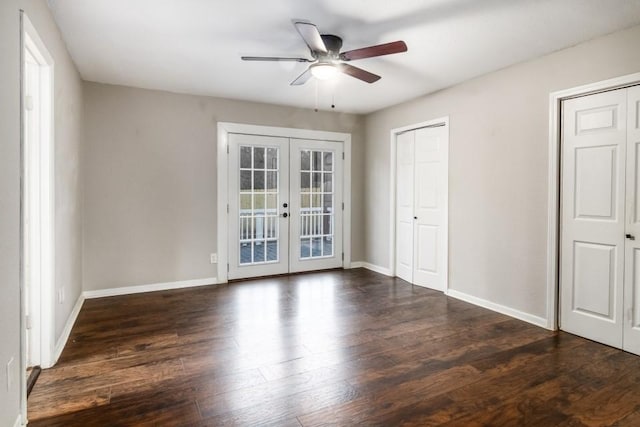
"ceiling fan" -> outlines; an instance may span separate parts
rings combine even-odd
[[[356,78],[368,83],[374,83],[382,77],[347,63],[350,61],[398,53],[407,52],[407,47],[404,41],[398,41],[356,49],[345,52],[340,52],[343,42],[340,37],[329,34],[320,34],[316,26],[310,22],[294,20],[293,24],[309,48],[312,59],[301,57],[278,57],[242,56],[241,59],[247,61],[290,61],[310,63],[309,67],[302,74],[292,81],[291,85],[303,85],[313,76],[324,81],[340,72]]]

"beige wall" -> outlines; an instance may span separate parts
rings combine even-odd
[[[548,107],[550,92],[640,71],[640,26],[601,38],[484,76],[428,96],[374,113],[366,117],[365,184],[366,262],[389,268],[389,135],[391,129],[448,115],[450,119],[449,213],[450,227],[449,254],[449,288],[537,316],[546,317],[546,235],[547,231]]]
[[[362,260],[364,255],[362,214],[363,120],[360,116],[306,110],[295,108],[131,88],[93,83],[84,83],[86,147],[83,160],[84,192],[84,290],[90,290],[216,277],[216,265],[209,264],[209,254],[216,252],[217,126],[218,121],[336,131],[352,133],[353,163],[353,214],[352,235],[354,260]]]
[[[56,287],[65,290],[66,302],[55,305],[55,340],[59,337],[75,302],[82,290],[81,275],[81,203],[78,177],[82,111],[81,80],[73,64],[45,2],[36,0],[10,1],[0,1],[0,141],[0,343],[0,425],[12,426],[20,411],[20,385],[22,381],[20,346],[20,291],[19,287],[20,245],[19,239],[20,223],[20,82],[19,8],[23,9],[45,43],[55,62],[54,101],[55,114],[56,218],[55,228],[56,240]],[[10,358],[14,359],[12,374],[13,388],[7,392],[6,365]]]
[[[80,161],[80,154],[82,143],[82,81],[78,72],[68,53],[58,28],[46,3],[40,0],[23,0],[21,5],[52,56],[54,61],[54,119],[55,169],[55,276],[56,296],[58,290],[64,290],[64,300],[61,304],[55,299],[55,340],[58,340],[76,301],[82,292],[82,223]]]
[[[18,2],[14,0],[0,1],[0,69],[0,344],[0,426],[12,426],[20,412],[20,390],[19,383],[20,361],[20,335],[19,230],[20,218],[19,209],[20,139],[19,50],[19,15]],[[14,361],[13,369],[10,373],[14,387],[7,391],[7,363],[12,357]]]

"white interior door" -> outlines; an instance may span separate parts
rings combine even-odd
[[[289,251],[288,247],[289,237],[288,213],[289,193],[289,140],[285,138],[239,134],[229,134],[229,279],[234,279],[283,274],[289,271]]]
[[[290,148],[291,157],[290,208],[291,217],[290,224],[290,272],[296,272],[317,270],[342,267],[343,263],[342,237],[343,223],[343,192],[342,187],[343,175],[342,144],[337,142],[291,139]]]
[[[415,213],[414,236],[414,274],[413,283],[441,291],[445,290],[445,280],[447,240],[446,228],[447,218],[447,152],[447,129],[443,126],[420,128],[415,131],[415,175],[414,198]]]
[[[398,277],[413,284],[414,256],[414,162],[415,131],[410,131],[398,135],[396,141],[396,237],[396,263],[395,270]]]
[[[562,212],[560,321],[562,329],[612,346],[622,347],[623,293],[625,246],[625,181],[627,102],[625,89],[568,100],[563,103],[562,162]],[[629,161],[637,161],[634,155]]]
[[[41,311],[40,291],[42,282],[41,260],[42,248],[41,236],[43,232],[41,199],[43,195],[41,190],[42,182],[42,161],[40,132],[41,128],[40,91],[40,65],[28,49],[25,49],[24,88],[25,94],[24,129],[24,158],[25,164],[23,201],[24,205],[23,217],[24,225],[24,277],[26,332],[26,354],[28,367],[40,365],[41,353],[40,321]]]
[[[640,160],[640,85],[626,90],[627,94],[627,130],[626,193],[627,214],[626,227],[626,233],[631,237],[626,239],[625,258],[624,305],[625,319],[623,329],[623,349],[640,355],[640,174],[638,168]]]
[[[438,290],[444,290],[446,286],[447,268],[447,202],[448,180],[448,132],[446,126],[430,126],[402,133],[396,137],[396,275],[401,278],[415,284]]]

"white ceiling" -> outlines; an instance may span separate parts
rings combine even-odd
[[[334,95],[337,111],[368,113],[469,79],[486,73],[640,23],[640,0],[246,0],[48,0],[73,58],[84,80],[138,87],[313,108],[316,97],[316,83],[314,79],[303,86],[292,87],[288,84],[306,68],[304,63],[241,62],[240,55],[308,56],[308,50],[291,23],[291,19],[306,19],[316,24],[321,32],[341,36],[344,40],[343,51],[403,39],[410,49],[405,53],[351,62],[383,77],[372,85],[343,75],[329,83],[319,83],[319,109],[329,109]]]

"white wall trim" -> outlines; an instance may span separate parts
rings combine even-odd
[[[352,262],[350,268],[364,268],[390,277],[394,277],[390,269],[376,265],[368,263],[368,262],[359,261],[357,262]]]
[[[547,319],[505,306],[458,291],[449,288],[447,295],[454,298],[506,315],[532,324],[540,327],[547,328]]]
[[[227,150],[229,133],[236,133],[302,139],[334,141],[343,143],[344,160],[343,177],[343,200],[345,204],[343,215],[343,249],[344,255],[343,268],[350,268],[351,262],[351,134],[347,133],[291,128],[264,126],[224,122],[218,122],[217,147],[217,247],[218,261],[217,272],[219,283],[225,283],[229,280],[227,267],[228,261],[228,220],[227,216],[228,192],[228,161]]]
[[[159,291],[204,286],[208,286],[218,284],[218,280],[215,278],[202,278],[189,280],[140,285],[112,288],[90,291],[84,291],[83,294],[84,298],[89,299],[106,297]]]
[[[419,123],[391,129],[390,134],[390,173],[389,177],[390,187],[390,213],[389,234],[390,238],[389,253],[389,269],[384,269],[390,272],[389,276],[395,276],[396,231],[396,164],[397,142],[397,136],[402,133],[409,131],[432,126],[443,125],[447,128],[446,164],[448,169],[449,163],[449,143],[450,136],[449,115],[439,118]],[[449,235],[448,222],[448,196],[449,188],[448,175],[444,185],[446,189],[445,196],[445,210],[446,210],[444,227],[447,244],[447,249],[444,254],[445,260],[444,262],[447,267],[444,272],[444,292],[446,293],[449,287],[448,276],[448,246],[449,248],[448,239]]]
[[[46,368],[53,366],[58,360],[64,348],[79,314],[85,299],[84,295],[82,293],[78,298],[66,322],[62,332],[56,343],[55,347],[52,361],[51,365],[41,367]]]
[[[20,196],[19,207],[20,211],[19,234],[19,276],[20,298],[20,372],[23,373],[27,371],[27,344],[26,321],[27,300],[25,290],[24,245],[25,237],[23,216],[24,214],[24,202],[23,198],[24,190],[24,173],[23,166],[26,136],[24,129],[26,121],[24,112],[25,104],[25,54],[25,22],[27,18],[25,14],[24,10],[20,9],[19,16],[19,28],[20,32],[19,37],[20,44],[19,49],[20,66],[19,79],[20,110],[19,114],[20,120]],[[23,416],[26,422],[28,413],[27,402],[27,379],[25,375],[20,382],[20,411],[16,423],[21,422]]]
[[[13,425],[13,427],[21,427],[27,424],[23,424],[22,422],[22,418],[21,414],[19,414],[16,419],[16,420]]]
[[[560,232],[560,200],[559,202],[561,131],[561,102],[567,99],[630,86],[640,84],[640,72],[628,75],[554,92],[549,95],[549,123],[548,204],[547,253],[546,282],[547,280],[546,323],[545,327],[552,330],[558,330],[559,273],[558,268]]]

